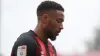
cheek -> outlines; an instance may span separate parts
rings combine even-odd
[[[52,30],[55,30],[57,26],[56,23],[51,23],[50,28],[52,28]]]
[[[56,24],[52,24],[51,27],[50,27],[52,32],[55,33],[58,29],[58,25]]]
[[[49,21],[47,25],[47,28],[52,31],[56,31],[56,29],[57,29],[59,25],[54,21]]]

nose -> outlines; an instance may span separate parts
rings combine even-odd
[[[60,29],[63,29],[63,24],[60,24]]]

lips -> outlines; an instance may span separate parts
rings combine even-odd
[[[62,32],[61,31],[61,30],[57,32],[58,33]]]
[[[60,34],[58,33],[55,35],[58,36]]]
[[[56,35],[60,35],[58,34],[62,31],[58,31]]]

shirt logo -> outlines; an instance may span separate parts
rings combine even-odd
[[[44,56],[44,52],[42,50],[41,52],[41,56]]]
[[[26,56],[27,52],[26,54],[27,50],[27,46],[25,45],[21,45],[23,46],[18,46],[17,52],[17,56]]]

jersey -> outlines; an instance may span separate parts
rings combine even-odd
[[[14,47],[13,45],[11,56],[57,56],[56,53],[56,51],[53,45],[48,41],[48,45],[47,43],[48,47],[49,48],[45,47],[45,45],[39,38],[34,31],[31,30],[27,32],[22,34],[19,36],[14,44]],[[48,51],[47,52],[47,50],[48,50]]]

